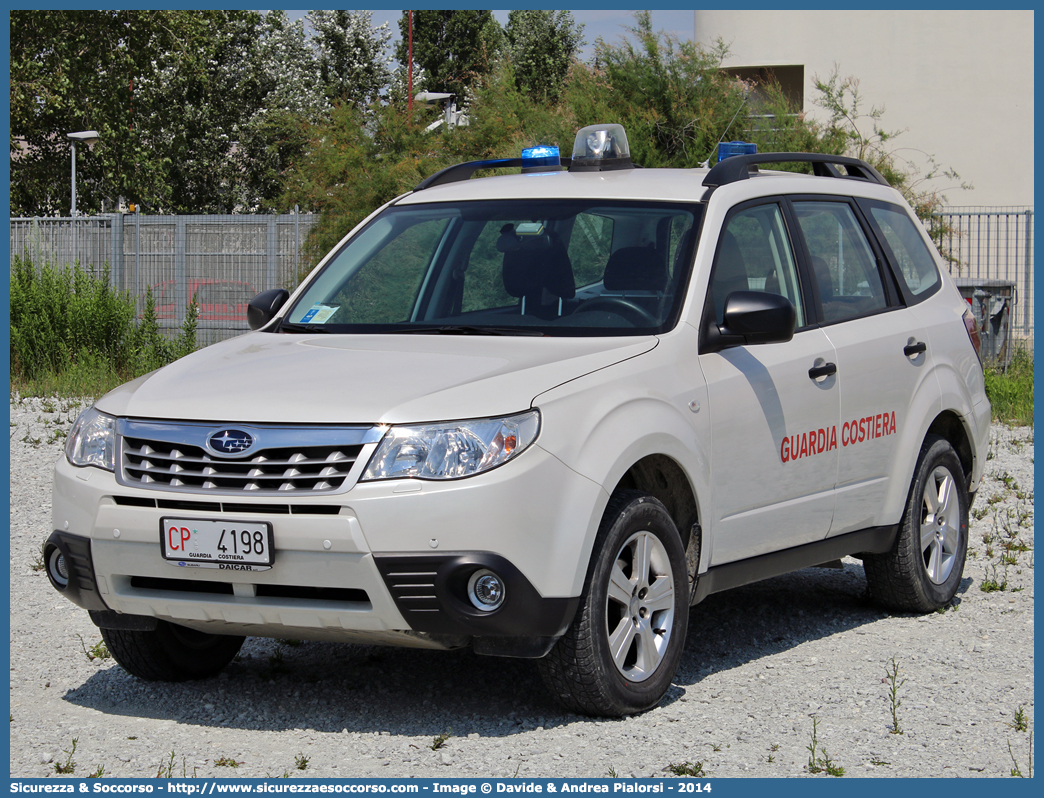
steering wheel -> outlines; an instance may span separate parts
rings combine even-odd
[[[636,327],[657,327],[661,323],[659,319],[643,307],[634,301],[625,297],[609,296],[597,296],[583,303],[575,312],[584,312],[596,310],[602,310],[620,315]]]

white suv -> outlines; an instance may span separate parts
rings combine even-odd
[[[690,607],[714,592],[848,555],[862,558],[871,593],[896,610],[926,612],[950,602],[960,582],[967,547],[969,506],[984,469],[990,415],[973,318],[907,203],[869,165],[851,158],[803,154],[746,154],[726,158],[710,169],[634,169],[620,125],[581,129],[571,159],[539,147],[516,159],[466,163],[441,171],[374,213],[349,234],[293,293],[268,290],[250,304],[251,333],[207,348],[107,394],[77,420],[55,475],[52,529],[43,549],[52,585],[89,612],[118,663],[140,678],[171,680],[211,677],[230,662],[246,635],[438,648],[472,646],[481,654],[539,659],[548,686],[570,709],[617,716],[650,708],[666,693],[682,653]],[[758,170],[757,163],[810,163],[813,175]],[[469,179],[478,169],[514,167],[523,174]]]

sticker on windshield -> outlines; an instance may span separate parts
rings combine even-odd
[[[304,314],[299,323],[314,323],[318,324],[325,323],[339,308],[339,306],[329,306],[317,303]]]

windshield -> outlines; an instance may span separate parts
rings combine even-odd
[[[539,200],[425,204],[390,208],[349,241],[325,266],[290,309],[279,329],[284,332],[377,332],[548,335],[631,335],[665,331],[675,323],[691,265],[701,205],[583,200]]]

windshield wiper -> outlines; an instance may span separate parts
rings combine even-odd
[[[278,326],[278,332],[307,333],[322,333],[326,334],[330,332],[324,325],[312,324],[300,324],[283,322]]]
[[[469,335],[506,335],[543,336],[543,332],[523,328],[467,325],[438,325],[436,326],[412,327],[405,327],[391,331],[397,333],[420,334],[446,334]]]

